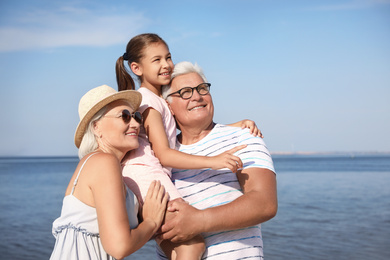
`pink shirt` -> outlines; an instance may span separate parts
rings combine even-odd
[[[148,89],[144,87],[142,87],[137,90],[142,94],[142,101],[138,111],[142,113],[149,107],[154,109],[160,113],[162,118],[164,127],[168,140],[170,148],[175,149],[176,137],[176,124],[174,119],[165,100],[158,96]],[[139,137],[139,148],[130,152],[126,157],[124,162],[127,167],[131,165],[144,165],[152,167],[156,169],[160,168],[171,178],[171,168],[163,167],[158,159],[154,154],[143,126],[141,126]]]

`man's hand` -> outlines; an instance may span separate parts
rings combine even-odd
[[[161,228],[161,233],[160,238],[164,240],[167,239],[172,242],[176,243],[188,240],[201,233],[204,222],[203,215],[202,211],[195,208],[191,206],[182,199],[176,199],[168,203],[168,211],[174,212],[175,217],[164,224]]]

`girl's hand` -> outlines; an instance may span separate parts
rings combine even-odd
[[[243,129],[245,128],[249,128],[250,132],[253,136],[255,136],[263,138],[263,133],[262,135],[260,128],[259,130],[255,122],[251,120],[245,119],[241,121],[240,121],[242,130]]]
[[[238,169],[242,168],[243,164],[240,158],[239,157],[234,155],[234,153],[246,147],[248,145],[240,145],[236,147],[216,156],[209,157],[211,161],[211,168],[215,170],[219,169],[226,168],[230,169],[232,172],[237,173]]]
[[[142,211],[144,221],[148,221],[154,223],[155,227],[153,232],[155,233],[161,225],[164,217],[168,200],[168,193],[165,192],[164,186],[161,185],[160,181],[153,181],[150,185],[145,200]]]
[[[237,127],[241,127],[242,129],[247,128],[249,128],[250,133],[254,136],[260,137],[263,138],[263,136],[260,130],[256,125],[256,124],[254,121],[246,119],[245,119],[238,122],[231,124],[228,125],[230,126]]]

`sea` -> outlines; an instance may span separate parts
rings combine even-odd
[[[343,154],[336,153],[332,154],[273,154],[274,163],[277,175],[279,211],[274,218],[262,224],[262,231],[264,243],[265,260],[305,259],[353,259],[390,260],[390,153],[372,153],[368,154],[354,153]],[[77,157],[0,157],[0,259],[24,260],[49,259],[55,241],[51,231],[52,223],[60,214],[62,201],[67,184],[78,162]],[[150,241],[141,249],[128,259],[155,259],[154,241]]]

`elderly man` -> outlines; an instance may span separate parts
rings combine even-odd
[[[251,135],[248,129],[242,129],[213,123],[214,108],[212,98],[209,92],[210,85],[199,67],[188,62],[182,62],[175,65],[170,88],[165,88],[163,95],[167,100],[181,132],[178,136],[177,148],[181,151],[191,154],[211,156],[216,155],[242,144],[247,144],[245,148],[235,153],[242,160],[244,167],[235,174],[227,169],[217,170],[208,169],[194,170],[172,170],[172,177],[176,187],[188,204],[179,200],[172,201],[169,211],[176,211],[176,217],[162,227],[162,239],[169,239],[173,242],[186,240],[198,234],[202,234],[205,239],[207,248],[204,255],[205,259],[263,259],[263,244],[260,223],[267,221],[276,215],[277,209],[277,196],[276,179],[272,159],[262,139]]]

